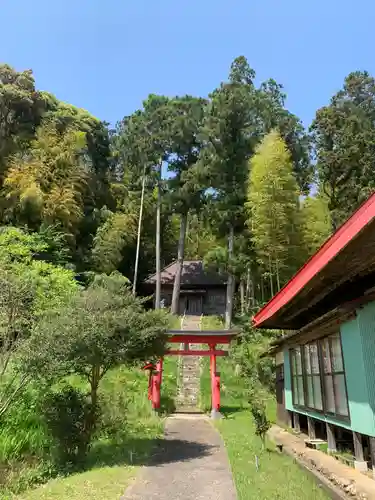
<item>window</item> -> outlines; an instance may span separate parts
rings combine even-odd
[[[291,357],[291,368],[292,382],[293,404],[335,415],[345,417],[349,415],[346,389],[345,376],[342,356],[340,334],[335,334],[328,337],[295,348],[290,351]]]
[[[342,354],[341,347],[341,343],[339,334],[335,334],[322,340],[321,343],[323,362],[324,372],[324,386],[326,409],[327,412],[337,414],[337,415],[348,416],[348,407]]]
[[[303,379],[302,364],[301,347],[296,347],[298,348],[293,349],[291,354],[292,354],[291,358],[292,364],[292,376],[293,398],[293,404],[304,406],[305,403],[304,398],[304,392]]]
[[[308,344],[304,346],[305,360],[304,370],[306,383],[307,402],[307,406],[319,410],[323,410],[323,406],[321,384],[319,360],[318,349],[318,345],[315,341],[314,343]]]

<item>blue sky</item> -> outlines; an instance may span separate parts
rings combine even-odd
[[[331,95],[341,87],[345,75],[354,70],[365,69],[375,75],[374,40],[375,2],[371,0],[233,0],[157,0],[0,0],[1,30],[0,59],[20,69],[33,68],[38,88],[52,92],[61,99],[88,110],[98,117],[113,123],[137,109],[148,93],[206,95],[226,77],[231,62],[237,55],[245,55],[256,72],[258,81],[272,77],[284,85],[288,96],[288,107],[308,125],[319,107],[327,103]]]

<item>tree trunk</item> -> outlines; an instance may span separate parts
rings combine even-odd
[[[254,306],[255,302],[255,294],[253,282],[251,273],[251,269],[250,264],[247,269],[246,290],[246,307],[247,313]]]
[[[230,273],[228,274],[226,301],[225,329],[229,329],[231,327],[232,321],[233,306],[234,284],[234,276]],[[229,233],[228,238],[228,259],[229,261],[233,258],[234,238],[234,230],[233,225],[230,225]]]
[[[250,307],[250,268],[248,265],[246,275],[246,291],[245,295],[246,299],[246,310],[249,311]]]
[[[276,275],[278,291],[279,291],[281,287],[280,286],[280,282],[279,269],[277,257],[275,261],[276,263]]]
[[[146,167],[144,167],[142,183],[142,187],[140,207],[138,226],[137,241],[136,254],[134,275],[132,292],[134,296],[136,293],[137,278],[138,272],[139,260],[140,246],[141,236],[142,218],[143,214],[144,194],[145,190],[146,172]]]
[[[250,307],[252,308],[254,307],[256,302],[256,298],[255,296],[256,290],[252,276],[250,276]]]
[[[263,304],[265,299],[264,296],[264,283],[263,272],[260,277],[261,294],[261,299]]]
[[[180,227],[180,231],[178,247],[178,251],[176,271],[174,282],[172,298],[171,311],[172,314],[178,314],[179,310],[179,305],[180,287],[184,258],[185,240],[187,223],[188,217],[188,213],[181,213]]]
[[[271,257],[269,254],[269,265],[270,283],[271,297],[275,296],[274,295],[273,284],[272,270]]]
[[[243,279],[241,279],[240,284],[240,292],[241,310],[241,315],[244,315],[245,313],[245,283]]]
[[[162,162],[160,162],[157,183],[157,200],[156,223],[156,281],[155,304],[155,309],[160,309],[161,295],[161,250],[160,246],[161,228],[160,226],[161,222],[161,176]]]
[[[86,456],[88,451],[90,447],[92,437],[96,427],[98,411],[98,390],[100,379],[100,366],[94,365],[92,367],[90,381],[90,400],[91,404],[88,412],[85,417],[85,425],[84,438],[81,443],[79,451],[80,456],[82,457]]]

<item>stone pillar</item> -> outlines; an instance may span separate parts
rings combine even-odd
[[[309,439],[313,440],[316,439],[315,424],[315,420],[311,417],[307,417],[308,427],[308,433]]]
[[[372,465],[373,477],[375,480],[375,439],[374,437],[370,437],[369,442],[370,440],[370,447],[371,459]]]
[[[293,412],[293,427],[296,432],[300,432],[300,425],[299,414],[297,412]]]
[[[359,433],[353,431],[353,438],[355,455],[355,459],[354,464],[355,468],[361,472],[364,472],[368,470],[367,463],[364,459],[362,440],[362,435]]]

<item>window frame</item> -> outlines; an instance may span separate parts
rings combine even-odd
[[[303,369],[303,376],[306,394],[305,401],[307,403],[305,407],[312,411],[315,411],[320,413],[324,413],[324,397],[322,381],[322,369],[320,361],[320,347],[319,340],[314,340],[303,345],[304,350],[308,345],[308,351],[310,367],[310,372],[308,374],[304,364]],[[316,401],[314,378],[319,377],[320,393],[322,404],[322,408],[317,408],[316,406],[310,406],[308,403],[308,399],[307,380],[309,376],[311,380],[312,396],[314,405]],[[314,373],[312,359],[312,355],[310,347],[312,344],[316,344],[317,361],[319,370],[319,373]],[[305,357],[304,362],[305,364]]]
[[[294,346],[289,349],[290,370],[292,393],[292,401],[294,407],[314,412],[320,414],[335,418],[337,420],[346,421],[350,421],[350,412],[347,388],[345,365],[342,347],[341,332],[335,333]],[[318,360],[320,387],[322,403],[322,409],[318,409],[309,405],[307,381],[308,377],[311,377],[312,391],[312,395],[314,406],[316,401],[313,379],[312,355],[310,345],[316,344]],[[295,385],[294,378],[298,377],[296,364],[296,373],[293,375],[293,360],[296,356],[295,352],[297,348],[300,350],[301,355],[302,377],[304,404],[297,403],[295,396]],[[347,415],[343,415],[337,412],[338,408],[338,402],[334,385],[334,377],[338,375],[343,375],[347,411]],[[338,337],[340,348],[342,369],[339,371],[334,371],[332,343],[332,337],[336,335]],[[325,383],[325,376],[330,376],[332,381],[333,391],[333,399],[335,408],[334,412],[327,410],[327,403]],[[323,356],[323,342],[328,340],[329,358],[331,372],[327,373],[325,372]],[[311,373],[307,373],[305,354],[306,347],[308,347],[309,360]]]
[[[323,378],[326,376],[330,376],[332,381],[332,388],[335,411],[333,412],[326,410],[326,414],[330,416],[341,419],[349,419],[349,403],[347,389],[345,368],[342,348],[341,335],[340,333],[337,334],[340,347],[342,369],[338,371],[334,370],[333,355],[332,342],[332,338],[335,334],[325,337],[321,341],[327,340],[328,344],[330,364],[331,371],[328,373],[325,372],[323,366]],[[347,413],[346,415],[341,414],[337,412],[338,404],[334,381],[335,376],[343,374],[344,380],[345,397],[346,401]],[[323,363],[323,355],[322,357],[322,365]],[[324,387],[324,379],[322,382]],[[324,389],[325,392],[325,386]]]
[[[292,398],[294,406],[303,408],[305,407],[306,399],[304,376],[303,353],[303,346],[300,345],[291,350],[290,357],[291,362],[290,365],[291,372],[292,392]],[[296,386],[294,380],[299,378],[302,383],[302,392],[304,401],[303,405],[295,402],[295,386],[297,389],[298,394],[298,385]],[[298,374],[296,356],[295,352],[297,348],[300,350],[301,360],[301,375]],[[295,373],[293,373],[293,362],[295,362]]]

